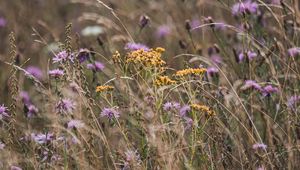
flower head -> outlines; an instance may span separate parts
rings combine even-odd
[[[300,54],[300,47],[294,47],[289,49],[288,48],[288,52],[289,56],[294,57]]]
[[[7,23],[8,22],[4,19],[6,18],[0,17],[0,28],[3,27],[5,27]]]
[[[179,115],[182,117],[185,117],[186,116],[188,112],[190,112],[191,109],[189,105],[185,105],[181,107],[179,111]]]
[[[101,113],[100,116],[102,117],[106,117],[110,119],[117,118],[121,117],[120,116],[120,113],[113,108],[104,108]]]
[[[141,49],[145,51],[149,51],[150,49],[150,48],[143,44],[139,43],[134,43],[130,42],[125,45],[125,49],[128,50],[132,51],[141,50]]]
[[[64,71],[59,69],[53,69],[55,70],[50,70],[49,73],[50,76],[56,78],[58,78],[64,75]]]
[[[0,142],[0,150],[3,150],[5,148],[5,144],[1,141]]]
[[[170,26],[166,25],[162,25],[158,27],[156,31],[156,33],[155,33],[157,38],[162,38],[170,34],[171,33],[171,29]]]
[[[205,105],[195,104],[191,104],[191,108],[197,111],[204,112],[206,114],[208,115],[206,116],[212,117],[210,116],[215,116],[216,114],[212,109]]]
[[[11,165],[10,170],[21,170],[23,169],[17,166],[12,166]]]
[[[32,117],[38,113],[38,108],[31,104],[32,105],[27,106],[28,112],[27,113],[27,117],[31,118]]]
[[[84,127],[84,123],[80,120],[70,120],[67,125],[68,129],[77,128],[77,129],[80,128]]]
[[[257,143],[255,144],[251,147],[255,150],[261,149],[265,150],[267,147],[268,146],[263,143]]]
[[[219,71],[216,67],[210,66],[212,67],[208,67],[207,70],[207,74],[209,75],[213,75],[218,73]]]
[[[6,117],[6,118],[9,117],[10,117],[8,113],[7,107],[3,106],[5,105],[4,104],[0,105],[0,120],[1,120]]]
[[[273,87],[272,85],[269,85],[265,86],[262,90],[263,95],[266,96],[270,95],[272,93],[277,93],[279,91],[277,87]]]
[[[161,67],[166,64],[166,62],[162,60],[161,55],[162,57],[162,53],[166,50],[163,48],[159,47],[155,49],[150,49],[146,51],[147,50],[141,49],[129,52],[127,55],[126,63],[142,64],[143,66],[150,67]]]
[[[91,64],[87,64],[87,68],[94,71],[102,71],[105,67],[103,63],[96,61],[92,64],[90,63]]]
[[[296,103],[300,101],[300,96],[296,95],[292,96],[288,99],[287,104],[288,108],[294,109],[292,108],[294,108]]]
[[[43,144],[51,141],[55,138],[54,137],[53,133],[44,133],[46,134],[41,133],[37,134],[33,133],[31,135],[31,140],[32,138],[35,142],[39,144]]]
[[[89,50],[85,49],[80,49],[78,54],[77,57],[80,63],[82,63],[87,60],[89,59]]]
[[[163,106],[163,110],[166,111],[168,111],[176,109],[176,110],[180,109],[180,103],[176,102],[166,102]]]
[[[249,14],[256,14],[258,10],[258,4],[255,2],[250,1],[252,0],[248,0],[244,2],[240,2],[233,5],[232,10],[233,15],[239,15],[248,13]]]
[[[246,80],[244,86],[241,87],[242,90],[245,90],[251,88],[258,90],[261,90],[263,88],[254,80]]]
[[[26,70],[28,73],[30,75],[40,80],[43,78],[43,74],[40,68],[34,66],[30,66],[26,68]]]
[[[101,86],[97,86],[96,88],[96,92],[100,92],[109,91],[113,90],[115,88],[113,86],[103,85]]]
[[[190,68],[186,69],[177,71],[175,75],[178,76],[183,77],[181,76],[194,75],[203,75],[207,70],[204,68]]]
[[[172,80],[167,76],[158,76],[156,80],[155,79],[154,83],[156,86],[160,86],[171,85],[176,83],[176,81]]]
[[[73,58],[72,55],[67,55],[69,54],[65,51],[62,51],[57,54],[56,53],[55,57],[52,59],[54,64],[55,63],[66,61],[69,60],[73,62]]]
[[[28,92],[24,91],[21,91],[20,93],[20,97],[23,103],[26,104],[26,105],[31,103],[30,98]]]
[[[63,112],[66,113],[71,113],[75,108],[75,104],[72,100],[68,99],[64,99],[60,100],[56,105],[56,108],[58,112],[63,113]]]

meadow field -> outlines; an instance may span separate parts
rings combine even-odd
[[[0,0],[0,170],[64,169],[69,170],[104,170],[109,169],[132,170],[300,170],[300,2],[296,0]]]

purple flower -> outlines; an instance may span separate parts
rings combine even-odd
[[[105,67],[103,63],[97,61],[96,60],[94,64],[87,64],[87,68],[94,71],[102,71]]]
[[[192,29],[193,29],[201,25],[200,21],[197,19],[192,19],[191,23],[190,24]]]
[[[253,14],[257,13],[258,9],[258,4],[255,2],[250,1],[252,0],[248,0],[244,2],[240,2],[233,5],[232,10],[232,14],[236,16],[237,15],[243,14],[246,13]]]
[[[134,150],[127,150],[125,153],[127,163],[128,162],[134,162],[138,163],[142,160],[140,160],[140,156],[137,151],[138,150],[132,151]]]
[[[185,117],[183,118],[186,125],[185,129],[190,129],[191,128],[193,124],[193,120],[192,119],[188,117]]]
[[[75,108],[75,104],[72,100],[68,99],[63,99],[59,101],[56,105],[56,110],[61,113],[71,113]]]
[[[82,63],[87,60],[89,59],[89,50],[85,49],[81,49],[80,48],[79,53],[77,57],[80,63]]]
[[[53,63],[62,62],[68,60],[72,61],[73,63],[73,59],[72,55],[67,55],[69,54],[65,51],[62,51],[57,54],[55,56],[52,60],[53,60]]]
[[[288,48],[288,52],[289,56],[294,57],[300,54],[300,47],[294,47],[289,49]]]
[[[30,98],[28,92],[24,91],[21,91],[20,93],[20,97],[23,103],[26,104],[26,105],[31,103]]]
[[[5,148],[5,144],[1,141],[0,142],[0,150],[3,150]]]
[[[28,108],[27,117],[31,118],[32,117],[38,113],[38,107],[37,109],[34,105],[30,105],[26,108]]]
[[[158,38],[162,38],[170,34],[171,33],[171,29],[170,26],[166,25],[162,25],[158,27],[156,31],[156,37]]]
[[[191,109],[189,105],[184,105],[184,106],[180,108],[179,113],[179,114],[181,117],[185,117],[187,114]]]
[[[222,59],[220,55],[218,54],[212,54],[210,57],[213,63],[217,64],[221,64],[222,63]]]
[[[217,72],[218,74],[218,69],[216,67],[210,66],[212,67],[208,67],[207,70],[207,74],[212,75],[216,74]]]
[[[23,169],[17,166],[12,166],[11,165],[10,170],[21,170]]]
[[[265,150],[267,147],[268,146],[262,143],[257,143],[255,144],[251,147],[255,150],[261,149]]]
[[[248,51],[247,54],[249,60],[252,60],[257,57],[257,53],[250,51]]]
[[[32,138],[35,142],[39,144],[43,144],[51,141],[55,138],[54,137],[53,133],[48,133],[44,134],[40,133],[38,134],[32,133],[31,136],[31,140]]]
[[[1,120],[5,117],[9,117],[9,114],[7,112],[7,107],[3,106],[5,105],[3,104],[1,105],[0,106],[0,120]]]
[[[26,68],[26,70],[28,73],[30,75],[40,80],[43,78],[43,74],[40,68],[34,66],[30,66]]]
[[[117,118],[121,117],[120,116],[120,113],[113,108],[104,108],[101,113],[100,116],[102,117],[106,117],[110,119]]]
[[[277,93],[279,91],[277,87],[273,87],[272,85],[269,85],[265,86],[262,90],[263,95],[266,96],[270,95],[272,93]]]
[[[135,51],[136,50],[143,49],[145,51],[149,51],[150,49],[150,48],[143,44],[139,43],[134,43],[130,42],[126,44],[125,47],[126,50]]]
[[[287,102],[288,109],[289,108],[294,108],[296,103],[300,101],[300,96],[295,95],[291,97],[290,97]]]
[[[7,21],[2,17],[0,17],[0,28],[3,27],[5,27],[7,23]]]
[[[53,77],[57,78],[64,75],[64,71],[59,69],[53,69],[55,70],[50,70],[49,73],[50,76]]]
[[[266,170],[264,166],[261,166],[256,169],[258,170]]]
[[[180,109],[180,104],[177,102],[166,102],[163,106],[163,110],[165,111],[169,111],[173,109],[178,109],[176,110]]]
[[[84,127],[84,123],[80,120],[70,120],[67,125],[68,129],[76,128],[80,128]]]
[[[245,90],[251,88],[258,90],[261,90],[262,88],[256,81],[252,80],[246,80],[245,83],[245,85],[240,88],[243,90]]]

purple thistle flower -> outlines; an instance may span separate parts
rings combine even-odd
[[[0,150],[3,150],[5,148],[5,144],[1,141],[0,142]]]
[[[33,105],[30,105],[26,108],[28,108],[27,117],[30,118],[37,114],[38,112],[38,108]]]
[[[0,120],[1,120],[5,117],[10,117],[7,111],[7,107],[3,106],[5,105],[4,104],[0,105]]]
[[[57,54],[55,56],[52,60],[53,60],[53,63],[63,62],[64,61],[69,60],[73,62],[73,58],[72,55],[67,55],[69,54],[65,51],[62,51]]]
[[[138,150],[132,151],[134,150],[127,150],[125,153],[127,163],[128,162],[134,162],[138,163],[142,160],[140,160],[140,156],[137,151]]]
[[[264,96],[268,96],[272,93],[277,93],[279,91],[277,87],[273,87],[272,85],[269,85],[265,86],[262,90],[262,92]]]
[[[94,64],[89,63],[91,64],[87,64],[87,69],[89,69],[95,71],[102,71],[105,67],[103,63],[97,61],[96,60]]]
[[[26,68],[26,70],[28,73],[29,74],[25,73],[28,75],[28,74],[40,80],[43,78],[43,74],[40,68],[34,66],[30,66]]]
[[[158,27],[156,31],[156,33],[155,33],[157,38],[161,38],[165,37],[171,33],[171,29],[170,26],[166,25],[162,25]]]
[[[12,166],[11,165],[10,170],[21,170],[23,169],[17,166]]]
[[[100,116],[102,117],[106,117],[110,119],[117,118],[121,117],[120,116],[120,113],[113,108],[104,108],[101,113]]]
[[[26,104],[26,105],[31,103],[30,98],[28,92],[24,91],[21,91],[20,93],[20,97],[23,103]]]
[[[201,25],[200,21],[197,19],[192,19],[191,24],[190,22],[191,28],[192,29],[193,29]]]
[[[126,50],[135,51],[136,50],[143,49],[145,51],[149,51],[150,49],[150,48],[143,44],[139,43],[134,43],[130,42],[126,44],[125,47]]]
[[[163,110],[165,111],[169,111],[173,109],[177,109],[176,110],[180,109],[181,105],[180,107],[180,103],[176,102],[166,102],[163,106]]]
[[[59,69],[53,69],[55,70],[50,70],[49,73],[50,76],[53,77],[57,78],[63,76],[64,75],[64,71]]]
[[[76,128],[80,128],[84,127],[84,123],[80,120],[70,120],[67,125],[68,129]]]
[[[207,74],[212,75],[216,74],[217,72],[218,74],[218,69],[216,67],[210,66],[212,67],[208,67],[207,70]]]
[[[247,54],[249,60],[252,60],[257,57],[257,53],[250,51],[248,51]]]
[[[268,146],[263,143],[257,143],[255,144],[251,147],[255,150],[261,149],[265,150],[267,147]]]
[[[252,88],[256,90],[261,90],[262,88],[256,81],[252,80],[246,80],[245,83],[245,85],[241,87],[242,90],[246,90],[247,89]]]
[[[35,141],[35,142],[39,144],[43,144],[51,141],[55,138],[54,137],[53,133],[48,133],[44,134],[40,133],[38,134],[32,133],[31,135],[31,139]]]
[[[296,95],[295,95],[291,97],[290,97],[287,102],[287,103],[288,108],[292,108],[290,109],[294,108],[296,103],[300,101],[300,96]]]
[[[179,114],[181,117],[185,117],[187,114],[191,109],[189,105],[184,105],[184,106],[180,108],[179,113]]]
[[[246,13],[253,14],[257,13],[258,9],[258,4],[255,2],[250,1],[252,0],[248,0],[244,2],[240,2],[233,5],[232,10],[232,14],[236,16],[242,14]]]
[[[72,100],[68,99],[63,99],[59,101],[56,105],[56,110],[61,113],[71,113],[75,108],[75,104]]]
[[[3,27],[5,27],[7,23],[8,22],[4,19],[6,18],[0,17],[0,28]]]
[[[192,119],[188,117],[184,117],[183,119],[184,119],[186,125],[185,129],[190,129],[193,125],[193,120]]]
[[[80,63],[82,63],[87,60],[89,59],[89,50],[85,49],[81,49],[80,48],[79,53],[77,57]]]
[[[220,55],[218,54],[212,54],[210,57],[213,63],[217,64],[221,64],[222,63],[222,59]]]
[[[294,47],[289,49],[288,48],[288,52],[289,56],[294,57],[300,54],[300,47]]]
[[[261,166],[256,169],[258,170],[266,170],[264,166]]]

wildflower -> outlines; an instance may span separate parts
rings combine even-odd
[[[31,140],[32,138],[35,142],[39,144],[43,144],[51,141],[55,138],[54,137],[53,133],[48,133],[44,134],[40,133],[38,134],[32,133],[31,136]]]
[[[150,48],[143,44],[139,43],[134,43],[130,42],[126,44],[125,47],[126,50],[134,51],[143,49],[145,51],[149,51],[150,49]]]
[[[171,29],[170,26],[166,25],[162,25],[158,27],[156,31],[156,33],[155,33],[157,38],[162,38],[170,34],[171,33]]]
[[[272,85],[269,85],[265,86],[262,90],[263,95],[266,96],[270,95],[272,93],[277,93],[279,91],[277,87],[273,87]]]
[[[43,78],[43,74],[40,68],[34,66],[30,66],[26,68],[26,71],[29,72],[25,74],[27,75],[30,75],[40,80]]]
[[[21,91],[20,93],[20,97],[23,103],[26,104],[26,105],[31,103],[30,98],[28,92],[24,91]]]
[[[203,75],[207,70],[204,68],[190,68],[186,69],[177,71],[175,75],[177,76],[181,76],[194,75]]]
[[[142,29],[149,24],[150,20],[150,19],[147,15],[143,15],[140,17],[139,24],[141,29]]]
[[[100,116],[102,117],[106,117],[110,119],[117,118],[121,117],[120,116],[120,113],[113,108],[104,108],[101,113]]]
[[[147,67],[161,67],[166,64],[161,58],[161,54],[166,50],[160,47],[155,49],[151,49],[148,51],[146,51],[143,49],[136,50],[131,52],[127,54],[127,58],[126,61],[127,63],[142,64]]]
[[[245,90],[251,88],[258,90],[261,90],[262,88],[256,81],[252,80],[246,80],[245,83],[245,85],[240,88],[243,90]]]
[[[5,144],[1,141],[0,142],[0,150],[3,150],[5,148]]]
[[[53,60],[53,63],[62,62],[69,60],[73,62],[73,58],[71,54],[70,56],[66,51],[62,51],[60,52],[56,55],[55,56],[52,60]]]
[[[288,52],[289,56],[294,57],[300,54],[300,47],[294,47],[289,49],[288,48]]]
[[[64,99],[60,100],[56,105],[56,109],[59,110],[57,111],[61,113],[64,112],[69,113],[73,111],[75,108],[75,104],[72,100],[68,99]]]
[[[97,86],[96,88],[96,92],[100,92],[109,91],[113,90],[115,88],[113,86],[103,85],[101,86]]]
[[[7,23],[8,22],[4,19],[6,18],[0,17],[0,28],[3,27],[5,27]]]
[[[80,49],[77,57],[80,63],[82,63],[87,60],[89,59],[89,50],[87,49]]]
[[[169,111],[173,109],[177,109],[177,111],[180,107],[180,104],[176,102],[166,102],[163,106],[163,110],[165,111]]]
[[[10,170],[21,170],[23,169],[17,166],[12,166],[11,165]]]
[[[184,120],[186,125],[185,129],[190,129],[192,126],[194,121],[190,118],[189,117],[185,117],[183,118]]]
[[[102,71],[105,67],[103,63],[96,61],[92,64],[90,63],[91,64],[87,64],[87,68],[94,71]]]
[[[246,54],[246,55],[250,61],[257,57],[257,53],[251,51],[247,51]],[[244,60],[245,56],[245,54],[244,53],[240,53],[238,57],[239,57],[239,62],[242,62]]]
[[[140,156],[137,151],[138,150],[132,151],[134,150],[127,150],[125,153],[126,158],[124,159],[128,162],[134,163],[132,162],[138,163],[142,160],[140,160]]]
[[[208,106],[204,105],[195,104],[191,104],[191,108],[193,108],[195,110],[203,112],[207,114],[207,116],[212,117],[210,116],[215,116],[216,115],[214,111],[209,108]]]
[[[31,118],[32,117],[38,113],[38,107],[37,109],[34,105],[30,104],[32,105],[26,106],[28,110],[27,113],[27,117]]]
[[[49,73],[50,76],[56,78],[58,78],[64,75],[64,71],[59,69],[53,69],[55,70],[50,70]]]
[[[113,54],[112,59],[115,64],[120,63],[121,63],[121,56],[119,52],[117,51]]]
[[[171,85],[176,83],[176,81],[172,80],[167,76],[158,76],[158,77],[154,82],[155,85],[160,86]]]
[[[232,10],[232,14],[236,16],[239,15],[248,13],[249,14],[253,14],[257,13],[258,9],[258,4],[255,2],[250,1],[252,0],[248,0],[244,2],[240,2],[233,5]]]
[[[190,112],[191,109],[189,105],[185,105],[181,107],[179,111],[179,115],[182,117],[185,117],[186,116],[188,112]]]
[[[260,166],[255,170],[266,170],[264,166]]]
[[[295,104],[300,101],[300,96],[294,95],[295,96],[291,96],[288,100],[287,103],[288,108],[292,108],[295,107]]]
[[[216,67],[210,66],[212,67],[208,67],[207,70],[207,74],[212,75],[216,74],[217,72],[218,74],[218,69]]]
[[[5,105],[3,104],[1,105],[0,106],[0,120],[1,120],[5,117],[9,117],[9,113],[8,115],[7,110],[8,112],[7,107],[3,106]]]
[[[222,59],[220,55],[218,54],[213,54],[210,56],[210,60],[211,59],[213,63],[217,64],[221,64],[222,63]]]
[[[76,128],[80,128],[84,127],[84,123],[80,120],[70,120],[67,125],[68,129]]]
[[[254,150],[261,149],[265,150],[267,147],[268,146],[262,143],[257,143],[252,146],[252,147]]]

